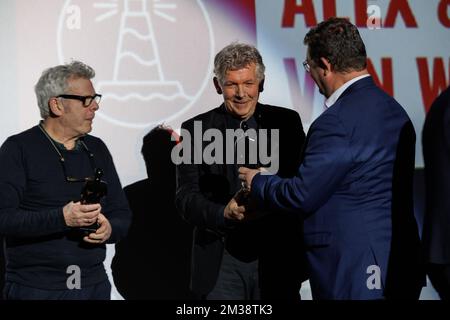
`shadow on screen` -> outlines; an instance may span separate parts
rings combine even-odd
[[[190,260],[190,254],[192,239],[192,227],[178,215],[174,203],[176,183],[175,174],[175,166],[171,160],[170,154],[175,142],[171,140],[172,130],[159,126],[148,133],[143,140],[142,152],[146,165],[148,179],[142,180],[129,185],[124,188],[127,197],[133,214],[132,222],[127,237],[116,245],[116,252],[111,266],[116,287],[123,297],[130,300],[153,299],[195,299],[189,288]]]

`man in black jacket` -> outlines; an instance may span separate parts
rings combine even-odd
[[[255,47],[246,44],[232,43],[220,51],[215,57],[214,84],[218,94],[223,95],[224,103],[211,111],[201,114],[183,123],[181,137],[182,160],[177,160],[177,185],[176,206],[184,218],[195,226],[192,257],[191,287],[194,292],[207,299],[299,299],[299,291],[305,273],[301,231],[302,226],[297,217],[281,212],[253,212],[251,206],[245,199],[246,193],[245,186],[241,186],[238,177],[238,168],[242,165],[265,166],[270,171],[284,177],[293,176],[299,164],[301,150],[305,137],[299,115],[294,110],[260,104],[258,100],[264,84],[264,66],[261,56]]]
[[[439,97],[434,101],[428,112],[424,126],[422,139],[425,168],[426,207],[423,230],[423,240],[426,253],[426,260],[428,264],[428,274],[433,285],[443,300],[450,300],[450,234],[449,230],[450,224],[450,196],[449,198],[450,187],[450,87],[441,93]]]
[[[6,299],[58,299],[109,300],[111,287],[103,265],[106,252],[106,243],[115,243],[126,234],[130,222],[131,214],[110,153],[102,140],[89,134],[95,114],[99,107],[101,95],[96,93],[90,80],[95,74],[93,69],[81,62],[75,61],[69,64],[56,66],[45,70],[35,87],[42,120],[39,124],[25,131],[10,137],[4,142],[0,150],[0,234],[5,235],[6,272],[4,293]],[[83,191],[88,182],[90,187],[83,198]],[[107,184],[107,195],[104,188],[103,179]],[[90,188],[99,184],[103,188]]]

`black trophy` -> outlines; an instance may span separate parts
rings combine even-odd
[[[234,196],[235,200],[239,206],[244,206],[248,207],[249,205],[250,191],[243,181],[241,183],[241,187],[238,191]],[[260,167],[257,165],[252,165],[246,165],[247,168],[252,169],[257,169]]]
[[[102,181],[101,178],[103,174],[103,170],[98,168],[95,171],[94,179],[87,180],[81,192],[81,201],[80,199],[81,204],[93,204],[100,203],[100,201],[107,193],[107,186],[106,182]],[[96,222],[89,226],[80,227],[80,229],[86,233],[90,233],[94,232],[99,228],[99,224]]]

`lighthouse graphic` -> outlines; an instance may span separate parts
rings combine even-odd
[[[105,72],[99,72],[93,80],[96,91],[103,95],[101,107],[97,115],[115,124],[128,127],[145,128],[174,119],[195,103],[202,91],[210,81],[212,61],[213,43],[212,30],[208,15],[201,1],[169,0],[108,0],[93,2],[88,2],[77,0],[66,0],[60,20],[58,35],[58,43],[61,63],[73,56],[93,62],[93,67],[102,66],[99,70],[109,70]],[[83,15],[81,30],[66,30],[64,20],[67,16],[66,10],[72,6],[79,6]],[[199,35],[208,45],[208,50],[192,48],[192,41],[185,35],[194,36]],[[194,53],[205,66],[197,71],[192,69],[193,65],[188,63],[189,52]],[[78,49],[80,41],[88,41],[95,37],[99,40],[94,45],[88,44],[89,50]]]
[[[165,79],[154,31],[146,0],[123,0],[124,4],[120,20],[120,25],[114,64],[113,79],[109,81],[102,81],[96,84],[98,92],[104,92],[103,102],[108,105],[109,112],[113,117],[117,113],[117,118],[122,117],[124,121],[138,123],[144,114],[150,111],[160,117],[177,111],[177,106],[185,104],[193,98],[185,94],[181,83],[177,81],[170,81]],[[124,113],[122,108],[134,108],[134,113]],[[167,15],[168,18],[175,19]]]
[[[155,78],[153,83],[160,84],[164,83],[164,76],[158,51],[157,43],[155,39],[155,35],[150,16],[147,9],[147,2],[144,0],[124,0],[124,10],[121,16],[120,28],[118,37],[116,57],[114,68],[114,82],[120,82],[120,63],[123,58],[130,57],[134,59],[142,67],[147,68],[150,72],[150,76]],[[142,43],[141,47],[148,47],[149,51],[146,57],[141,57],[137,54],[126,49],[126,35],[134,36],[137,41]],[[137,29],[141,25],[141,30]]]

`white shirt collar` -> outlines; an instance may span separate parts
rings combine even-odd
[[[338,99],[346,89],[354,83],[359,80],[370,76],[370,74],[365,74],[360,76],[359,76],[352,79],[343,84],[343,85],[333,92],[333,93],[325,102],[326,107],[328,108],[332,106]]]

